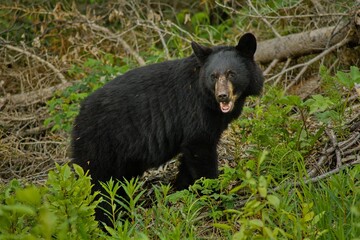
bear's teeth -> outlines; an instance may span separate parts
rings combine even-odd
[[[223,102],[220,102],[220,108],[223,113],[227,113],[227,112],[231,111],[232,107],[232,102],[227,103]]]

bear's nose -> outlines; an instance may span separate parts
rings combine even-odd
[[[222,102],[227,102],[228,100],[228,94],[224,93],[220,94],[218,96],[219,101]]]

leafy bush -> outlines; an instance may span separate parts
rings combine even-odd
[[[94,201],[96,194],[91,194],[91,188],[90,179],[79,166],[74,165],[75,173],[71,171],[70,167],[66,165],[62,166],[57,165],[56,170],[49,173],[46,185],[42,187],[32,185],[24,186],[17,180],[12,181],[0,191],[0,239],[53,239],[53,237],[60,239],[85,239],[98,238],[101,232],[98,228],[97,223],[94,219],[94,210],[99,201]]]

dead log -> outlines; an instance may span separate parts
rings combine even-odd
[[[290,58],[292,59],[311,54],[321,52],[329,47],[337,44],[347,38],[355,45],[360,45],[360,9],[354,16],[351,21],[335,26],[327,27],[305,32],[298,33],[263,41],[258,44],[258,48],[254,59],[263,64],[269,63],[276,59],[280,61]]]
[[[0,98],[0,109],[2,109],[5,105],[9,104],[12,106],[26,106],[34,104],[39,102],[43,102],[52,97],[55,91],[61,91],[75,83],[73,82],[65,82],[48,88],[42,89],[37,90],[25,93],[10,95]]]

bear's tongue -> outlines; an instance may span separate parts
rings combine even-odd
[[[220,108],[223,113],[226,113],[230,111],[232,106],[232,102],[231,101],[227,103],[225,102],[220,102]]]

